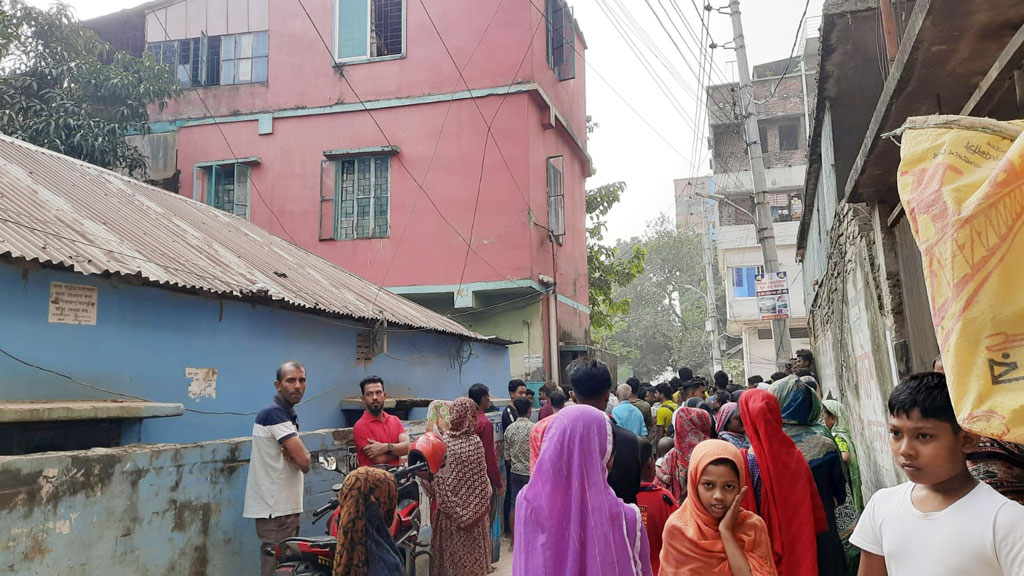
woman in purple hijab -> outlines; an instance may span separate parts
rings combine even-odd
[[[516,540],[513,562],[513,576],[652,576],[648,539],[642,523],[639,509],[618,499],[606,480],[613,456],[611,420],[602,412],[588,405],[572,405],[555,414],[544,432],[539,458],[529,482],[517,497],[515,522]]]

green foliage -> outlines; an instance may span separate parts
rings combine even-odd
[[[47,10],[30,7],[22,0],[0,0],[0,132],[105,168],[119,169],[137,177],[144,177],[147,167],[145,158],[136,147],[126,141],[127,135],[147,133],[149,120],[147,105],[163,105],[177,93],[177,87],[168,68],[157,64],[149,53],[139,60],[123,52],[114,53],[106,42],[76,21],[68,5],[56,4]]]
[[[615,298],[613,292],[616,287],[628,285],[644,270],[645,251],[642,247],[634,246],[627,257],[621,257],[617,248],[602,244],[606,227],[605,219],[610,210],[620,199],[625,187],[625,182],[615,182],[587,191],[586,196],[588,259],[590,316],[592,333],[605,333],[612,329],[611,317],[628,314],[630,309],[630,302],[628,298]]]
[[[723,361],[723,369],[729,376],[731,381],[737,384],[745,385],[746,377],[744,363],[742,359],[733,359]]]
[[[688,231],[680,231],[665,217],[661,217],[643,237],[619,245],[620,252],[640,251],[646,255],[643,270],[632,282],[613,289],[612,300],[630,302],[628,312],[617,311],[611,320],[609,329],[595,330],[592,335],[599,343],[618,355],[621,363],[632,367],[635,375],[644,380],[655,381],[663,374],[684,365],[690,366],[697,373],[710,374],[711,357],[706,328],[706,300],[701,293],[706,291],[701,235]]]

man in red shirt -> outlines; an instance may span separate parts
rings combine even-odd
[[[400,465],[400,457],[408,454],[411,442],[400,419],[393,415],[387,414],[383,409],[386,395],[382,378],[375,376],[369,376],[360,382],[363,403],[367,408],[353,428],[353,437],[357,450],[357,459],[360,467],[381,464],[396,466]]]
[[[467,396],[477,404],[478,408],[476,426],[476,433],[483,443],[487,473],[493,492],[489,519],[492,527],[498,510],[497,503],[501,503],[505,490],[504,484],[499,470],[494,437],[494,425],[484,413],[490,405],[489,389],[485,384],[477,383],[470,387]]]
[[[660,568],[660,555],[662,544],[662,534],[666,523],[670,515],[678,508],[678,504],[674,499],[669,491],[659,486],[655,480],[655,462],[652,443],[644,438],[640,438],[640,454],[642,465],[640,490],[637,494],[637,501],[648,536],[653,574],[657,576]]]

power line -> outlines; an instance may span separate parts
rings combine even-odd
[[[0,353],[9,358],[25,366],[63,378],[75,384],[97,391],[115,396],[143,402],[154,402],[143,397],[110,390],[81,381],[64,373],[29,362],[13,354],[0,347]],[[257,412],[208,411],[199,410],[188,408],[183,408],[187,412],[208,415],[228,415],[247,416],[256,415]]]
[[[515,186],[526,203],[529,212],[531,207],[529,201],[523,193],[501,149],[496,137],[492,134],[492,127],[513,85],[530,53],[540,26],[539,20],[524,54],[512,77],[508,88],[503,96],[489,122],[475,98],[471,99],[486,127],[479,177],[471,222],[469,244],[466,252],[458,286],[460,292],[464,280],[469,258],[470,250],[473,240],[485,168],[488,142],[493,140]],[[420,4],[438,38],[466,88],[472,92],[470,87],[449,48],[427,8],[423,0],[420,0]],[[486,29],[477,44],[481,43],[486,33]]]
[[[421,183],[407,166],[400,155],[394,156],[401,167],[412,180],[434,208],[440,218],[459,238],[467,247],[498,274],[502,274],[497,268],[475,250],[465,237],[443,212]],[[394,145],[370,109],[359,95],[346,74],[341,74],[342,79],[373,123],[389,147]],[[316,32],[322,44],[329,54],[333,62],[338,64],[332,51],[301,0],[296,0]],[[505,275],[507,279],[522,287],[529,287],[520,284],[515,280]]]
[[[417,191],[417,194],[405,223],[397,240],[396,245],[374,297],[374,305],[386,281],[397,254],[405,237],[405,233],[413,215],[421,193]],[[454,98],[454,94],[458,85],[458,80],[451,90],[452,94],[438,133],[429,163],[423,179],[425,181],[438,149],[439,144]],[[471,63],[482,42],[494,21],[497,14],[505,0],[501,0],[498,4],[465,64],[466,67]],[[527,196],[524,195],[499,145],[498,149],[504,163],[517,190],[527,206],[528,213],[532,213],[532,206]],[[457,71],[460,79],[472,95],[472,90],[466,81],[461,70],[445,44],[445,49]],[[487,126],[490,137],[494,139],[496,145],[498,144],[496,139],[491,132],[491,123],[488,122],[475,98],[472,98],[473,102],[478,112]],[[519,71],[525,61],[525,55],[516,71],[505,95],[502,96],[501,104],[503,104],[504,100],[518,76]],[[539,29],[539,23],[538,23],[526,51],[526,55],[528,55],[533,44],[536,34]],[[444,43],[437,28],[424,5],[423,8],[431,22],[439,38]],[[467,248],[467,254],[459,284],[460,290],[464,277],[465,269],[465,265],[468,261],[469,250]],[[484,148],[484,158],[486,158],[487,137],[485,135]],[[481,179],[480,184],[482,184],[483,166],[483,158],[481,164]],[[501,106],[500,104],[494,115],[495,119]],[[474,223],[475,225],[476,206],[474,209]],[[479,197],[479,185],[478,187],[477,199]],[[318,28],[316,33],[320,34]],[[333,52],[331,55],[333,61]]]
[[[806,16],[809,6],[810,0],[807,0],[800,18],[796,33],[795,33],[789,56],[787,60],[786,67],[768,97],[761,101],[753,101],[758,104],[762,104],[771,100],[775,95],[779,87],[788,74],[791,67],[795,52],[796,47],[802,31],[806,23]]]
[[[189,75],[190,86],[196,95],[206,112],[208,117],[218,130],[236,164],[239,158],[235,153],[221,125],[214,116],[212,112],[199,91],[198,88],[191,84],[192,81],[190,68]],[[284,232],[295,245],[299,244],[286,228],[281,220],[260,192],[254,177],[250,171],[249,180],[256,195],[271,214]],[[166,39],[171,37],[160,18],[154,11],[155,19],[163,31]],[[193,189],[193,198],[197,192]]]

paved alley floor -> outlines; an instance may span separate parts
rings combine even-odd
[[[512,563],[513,553],[508,551],[508,546],[509,542],[507,538],[503,538],[501,552],[501,556],[499,562],[495,564],[496,571],[489,576],[512,576]],[[417,563],[416,572],[418,576],[430,576],[429,571],[429,562],[425,556],[420,558]]]
[[[513,553],[508,550],[508,539],[503,538],[500,558],[498,563],[495,564],[496,570],[491,576],[512,576],[512,563]]]

